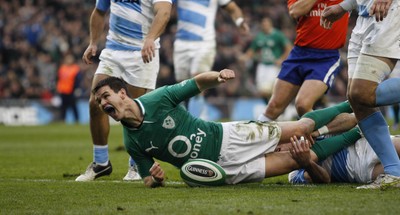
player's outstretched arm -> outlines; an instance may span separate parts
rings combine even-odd
[[[220,83],[224,83],[229,80],[235,78],[235,74],[233,70],[228,69],[224,69],[219,72],[211,71],[202,73],[194,77],[194,78],[199,89],[201,91],[218,86]]]

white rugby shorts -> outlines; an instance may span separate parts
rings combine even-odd
[[[387,17],[384,18],[383,21],[377,22],[375,21],[375,17],[365,17],[359,16],[357,19],[356,25],[353,30],[349,41],[348,54],[348,58],[354,58],[359,57],[360,53],[369,55],[376,56],[391,58],[400,59],[400,1],[393,1],[388,13]]]
[[[275,81],[276,80],[279,73],[280,69],[278,66],[274,65],[267,65],[260,63],[257,65],[256,74],[256,86],[258,91],[264,93],[272,93]]]
[[[117,50],[103,49],[100,55],[100,62],[97,69],[95,74],[104,74],[110,76],[117,77],[121,78],[129,84],[133,86],[138,87],[149,89],[155,89],[156,85],[157,77],[159,70],[160,66],[159,51],[157,48],[155,51],[155,56],[150,63],[144,63],[141,55],[141,51],[121,51]]]
[[[189,41],[177,40],[174,42],[174,46],[173,57],[174,61],[175,77],[177,81],[185,80],[195,76],[197,74],[204,72],[210,71],[214,63],[215,58],[216,54],[216,41]]]
[[[265,177],[265,153],[275,152],[274,151],[281,137],[281,129],[276,122],[240,121],[242,122],[236,122],[222,123],[223,129],[223,139],[220,154],[220,158],[217,163],[225,170],[227,176],[226,181],[227,184],[235,184],[243,182],[255,182],[262,181]]]

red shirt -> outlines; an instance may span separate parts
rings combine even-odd
[[[311,10],[308,14],[301,17],[297,20],[298,22],[296,29],[296,38],[294,44],[298,46],[305,47],[321,49],[337,49],[341,48],[345,44],[348,26],[349,15],[345,14],[341,19],[337,21],[333,24],[332,29],[327,30],[320,26],[320,18],[323,11],[326,7],[332,5],[339,4],[343,0],[317,0]],[[289,7],[298,0],[288,0],[288,7]]]

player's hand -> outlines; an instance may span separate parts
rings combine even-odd
[[[164,181],[164,177],[165,173],[158,162],[155,162],[151,168],[150,167],[149,171],[151,175],[155,181],[155,183],[162,183]]]
[[[300,140],[295,136],[294,136],[290,138],[292,147],[290,150],[290,152],[293,158],[300,166],[305,167],[309,166],[311,162],[310,147],[309,141],[303,138],[300,138]]]
[[[224,69],[222,70],[221,70],[218,77],[218,81],[219,83],[223,83],[227,81],[228,80],[233,79],[235,78],[235,74],[233,70],[228,69]]]
[[[155,44],[153,39],[146,38],[144,41],[144,44],[141,51],[142,58],[144,63],[148,63],[152,61],[155,56]]]
[[[313,134],[310,134],[306,136],[306,140],[308,141],[309,145],[309,147],[312,147],[315,143],[315,138],[311,135]]]
[[[241,33],[246,35],[250,33],[250,29],[249,25],[245,22],[244,22],[240,25],[240,29]]]
[[[321,16],[320,20],[320,24],[323,28],[327,29],[331,29],[334,22],[340,19],[343,15],[347,13],[341,6],[337,4],[338,5],[333,5],[325,8]]]
[[[92,58],[96,55],[97,49],[97,45],[94,45],[90,44],[85,51],[82,57],[82,60],[87,64],[91,64],[93,63]]]
[[[389,9],[392,3],[392,0],[374,0],[374,1],[369,11],[369,15],[371,16],[375,15],[375,18],[377,22],[381,21],[387,16],[388,12]]]

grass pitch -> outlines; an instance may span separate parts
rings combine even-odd
[[[82,172],[92,160],[92,149],[88,125],[74,125],[53,124],[46,126],[24,127],[8,127],[0,126],[0,214],[147,214],[244,214],[248,215],[259,214],[398,214],[400,210],[400,189],[390,189],[385,191],[375,190],[355,190],[356,184],[333,184],[327,185],[293,186],[287,183],[287,177],[283,176],[266,179],[261,183],[241,184],[241,185],[206,188],[190,188],[183,183],[176,168],[166,163],[161,164],[165,170],[168,178],[166,187],[153,189],[145,188],[142,182],[123,182],[122,179],[128,168],[128,156],[122,146],[122,130],[120,126],[112,126],[109,140],[110,158],[114,169],[111,176],[100,178],[93,182],[75,183],[74,179]]]

